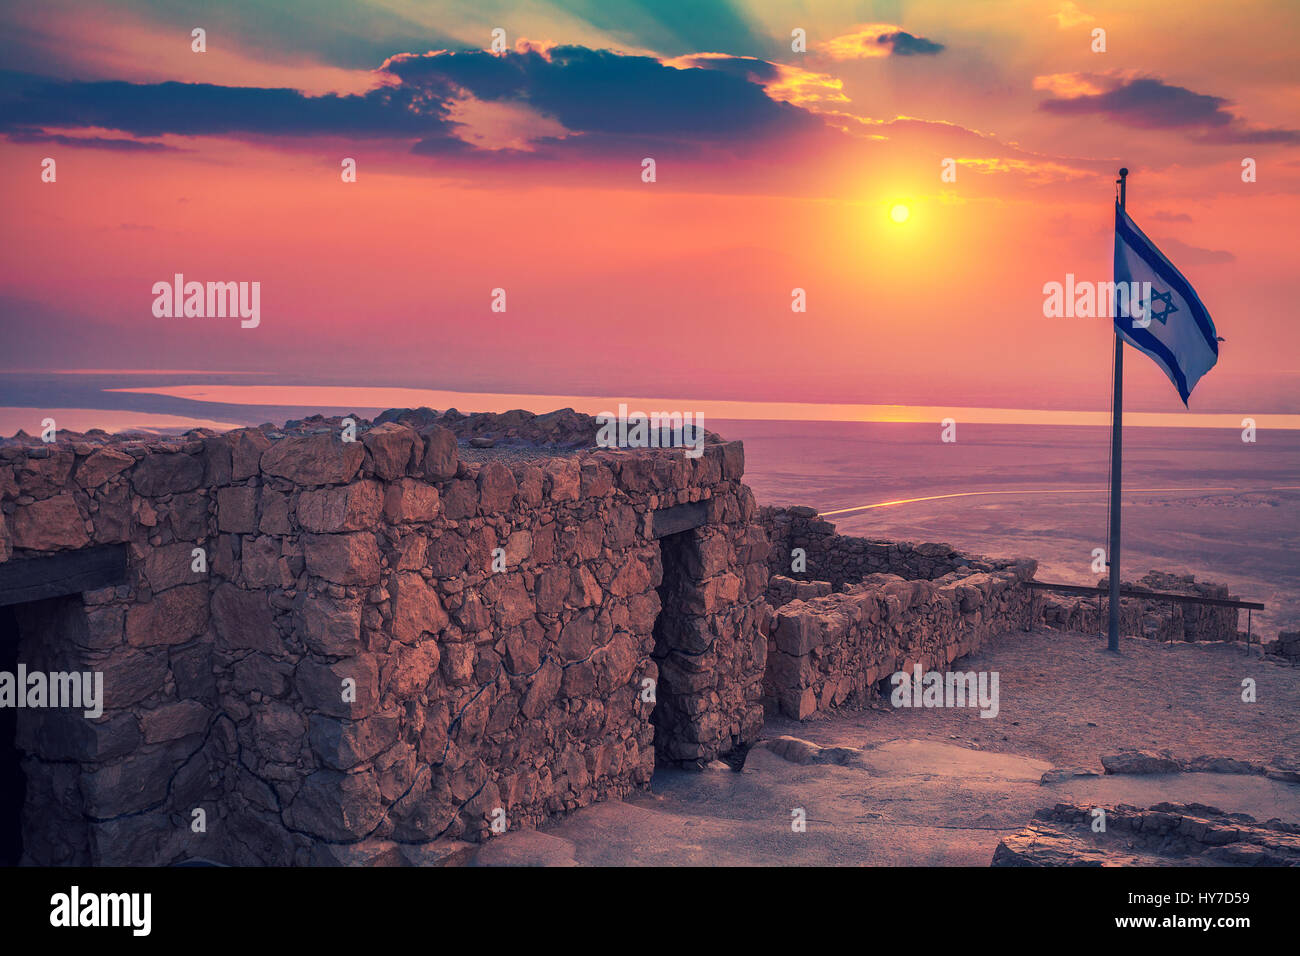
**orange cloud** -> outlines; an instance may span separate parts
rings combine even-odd
[[[1042,184],[1092,178],[1096,175],[1090,170],[1073,168],[1056,162],[1010,158],[984,157],[986,158],[956,158],[956,163],[961,166],[983,174],[998,174],[1017,173],[1025,175],[1031,183]]]
[[[829,74],[817,72],[753,57],[710,52],[702,52],[659,60],[663,65],[677,69],[703,68],[724,70],[744,75],[748,81],[759,85],[771,99],[812,108],[824,104],[843,104],[851,101],[843,91],[843,81]]]
[[[855,32],[836,37],[815,46],[817,50],[836,60],[873,58],[894,55],[924,55],[937,54],[944,49],[943,45],[923,37],[915,36],[894,25],[884,24],[869,24],[857,28]]]
[[[1056,20],[1060,29],[1065,29],[1095,20],[1093,16],[1083,11],[1074,3],[1069,0],[1063,0],[1056,13],[1052,14],[1051,18]]]
[[[1102,85],[1102,78],[1090,73],[1060,73],[1033,77],[1032,89],[1050,92],[1052,95],[1063,98],[1098,95],[1109,89],[1112,84]]]
[[[849,97],[843,93],[843,81],[829,75],[805,70],[796,67],[777,64],[779,78],[764,85],[765,92],[774,99],[802,106],[813,106],[830,103],[849,103]]]

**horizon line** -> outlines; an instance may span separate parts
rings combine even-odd
[[[190,385],[184,386],[109,388],[104,392],[157,395],[210,404],[265,406],[300,406],[349,410],[429,407],[499,413],[538,405],[546,412],[566,407],[588,414],[617,414],[618,405],[627,405],[631,411],[685,410],[719,420],[788,421],[863,423],[940,423],[950,417],[960,424],[1040,425],[1075,427],[1110,426],[1110,411],[1002,408],[982,406],[783,402],[667,399],[652,397],[614,397],[459,391],[386,386]],[[1244,429],[1247,417],[1258,428],[1300,430],[1300,414],[1261,414],[1177,412],[1127,412],[1124,417],[1125,426],[1151,427]]]

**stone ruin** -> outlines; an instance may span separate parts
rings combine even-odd
[[[1013,628],[1028,629],[1039,617],[1038,593],[1023,585],[1034,576],[1035,562],[996,560],[960,553],[946,545],[874,541],[834,534],[834,527],[807,508],[780,509],[762,508],[759,515],[772,543],[768,597],[772,610],[765,689],[784,715],[800,720],[845,703],[865,703],[877,693],[876,684],[898,671],[937,670],[979,648],[988,638]],[[796,581],[782,574],[791,572],[791,553],[801,548],[809,576],[824,575],[828,580]]]
[[[1267,653],[1273,654],[1293,663],[1300,663],[1300,632],[1284,632],[1279,633],[1277,640],[1264,646],[1263,650]]]
[[[1000,841],[993,858],[992,866],[1300,866],[1300,825],[1276,819],[1260,822],[1247,814],[1229,813],[1206,805],[1159,803],[1147,809],[1125,805],[1102,807],[1062,804],[1036,812],[1029,827]],[[1105,812],[1106,831],[1092,831],[1098,809]]]
[[[941,667],[999,633],[1041,622],[1041,593],[1027,587],[1035,565],[963,554],[945,545],[878,542],[838,535],[810,509],[759,509],[743,479],[744,446],[710,435],[700,458],[675,450],[596,450],[594,419],[573,412],[480,414],[418,410],[387,411],[371,423],[355,415],[158,439],[61,432],[53,445],[20,436],[0,443],[0,671],[103,674],[102,716],[65,708],[0,709],[0,850],[31,864],[167,864],[196,859],[231,864],[435,863],[458,859],[470,842],[646,787],[657,764],[696,766],[742,755],[761,733],[766,708],[800,719],[869,697],[877,681],[906,666]],[[808,567],[792,578],[793,548],[805,549]]]
[[[766,655],[766,541],[757,523],[740,443],[711,442],[698,459],[665,452],[565,452],[575,442],[591,446],[586,416],[462,416],[390,412],[346,442],[338,419],[140,441],[64,434],[54,445],[17,441],[0,448],[0,566],[23,581],[76,576],[63,591],[6,607],[28,672],[102,672],[105,701],[97,720],[68,709],[17,709],[15,737],[26,785],[21,859],[36,864],[166,863],[194,857],[238,865],[361,861],[383,840],[412,863],[439,859],[455,841],[480,839],[497,818],[517,827],[646,785],[656,761],[708,762],[754,740],[763,722],[759,699]],[[501,439],[498,449],[460,448],[486,424]],[[204,812],[204,832],[191,828],[196,809]],[[120,564],[114,584],[96,580]],[[68,556],[90,557],[73,569]]]
[[[773,543],[769,564],[771,574],[767,597],[773,607],[843,591],[873,574],[886,573],[906,579],[931,581],[974,574],[1006,572],[1018,563],[963,553],[946,544],[885,541],[837,534],[833,524],[819,517],[813,508],[760,508],[760,519]],[[1125,597],[1121,599],[1121,635],[1167,641],[1236,641],[1245,637],[1238,629],[1239,612],[1236,608],[1174,603],[1155,597],[1144,599]],[[1035,621],[1050,628],[1084,633],[1105,632],[1108,616],[1107,599],[1042,591],[1040,606],[1033,611]],[[1240,599],[1225,586],[1197,581],[1194,576],[1151,571],[1136,582],[1123,582],[1123,588],[1232,600]],[[795,547],[804,550],[807,571],[797,579],[791,577],[790,554]],[[1276,652],[1286,654],[1290,635],[1280,634]],[[1096,583],[1106,586],[1106,577]]]
[[[1121,597],[1121,634],[1163,641],[1205,642],[1245,640],[1245,632],[1238,632],[1239,611],[1235,608],[1181,603],[1156,598]],[[1043,614],[1044,623],[1056,629],[1084,632],[1104,631],[1107,627],[1108,601],[1085,596],[1053,594],[1045,599]],[[1136,582],[1121,581],[1122,588],[1143,591],[1172,593],[1228,600],[1239,600],[1226,586],[1197,581],[1193,575],[1178,575],[1152,570]],[[1109,582],[1103,576],[1097,583],[1104,588]]]

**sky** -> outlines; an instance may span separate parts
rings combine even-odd
[[[1108,319],[1043,317],[1046,282],[1110,280],[1115,170],[1129,168],[1128,211],[1199,291],[1223,339],[1219,362],[1190,397],[1192,412],[1300,413],[1300,336],[1293,310],[1300,178],[1300,9],[1291,0],[1196,3],[1031,0],[894,2],[563,0],[444,2],[49,0],[0,8],[0,370],[101,369],[258,371],[276,382],[573,395],[679,396],[685,399],[1105,410],[1109,404],[1112,333]],[[186,281],[259,282],[261,320],[156,316],[154,284]],[[1125,404],[1134,411],[1181,412],[1178,394],[1150,359],[1128,351]]]

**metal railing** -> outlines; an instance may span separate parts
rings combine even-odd
[[[1150,599],[1175,603],[1246,609],[1248,614],[1246,653],[1249,653],[1252,642],[1252,610],[1265,610],[1265,605],[1261,603],[1184,594],[1121,587],[1118,592],[1121,598],[1125,597],[1141,599]],[[1031,580],[1024,583],[1031,589],[1056,591],[1069,594],[1086,595],[1096,594],[1098,598],[1098,608],[1099,620],[1102,603],[1101,596],[1110,594],[1108,586],[1087,586],[1035,581]]]

